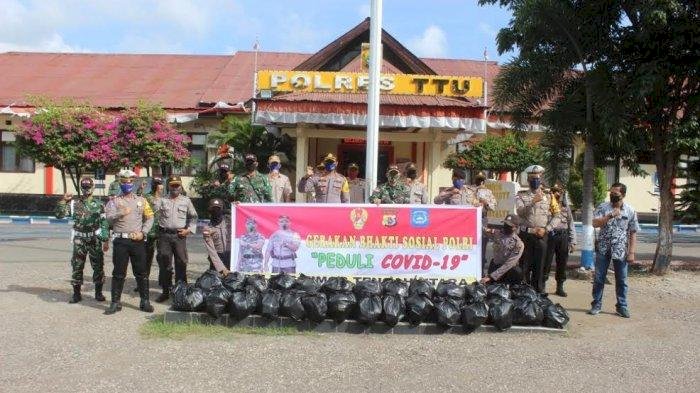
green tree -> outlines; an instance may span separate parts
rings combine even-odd
[[[567,191],[571,199],[572,204],[576,210],[580,210],[582,206],[583,186],[583,180],[582,176],[583,166],[583,154],[580,154],[576,160],[575,165],[571,168]],[[597,167],[594,172],[593,199],[594,204],[598,205],[606,199],[608,189],[606,177],[604,169]]]

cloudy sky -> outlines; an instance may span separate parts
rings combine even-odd
[[[0,0],[0,52],[19,51],[214,54],[226,54],[241,50],[250,50],[257,37],[261,50],[278,51],[314,52],[358,23],[369,14],[369,0],[154,0]],[[476,0],[384,0],[384,28],[416,54],[423,57],[438,57],[480,59],[486,47],[491,60],[507,61],[512,55],[498,56],[494,40],[498,30],[510,20],[508,12],[495,6],[479,7]]]

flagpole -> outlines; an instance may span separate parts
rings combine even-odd
[[[255,110],[256,108],[255,104],[255,100],[257,93],[257,81],[258,61],[259,41],[257,35],[253,46],[254,52],[254,69],[253,92],[253,98],[251,106],[251,124],[254,123]]]
[[[382,23],[382,0],[371,0],[370,27],[369,79],[369,86],[367,100],[368,105],[367,114],[366,162],[365,164],[366,172],[366,195],[368,199],[372,192],[377,186],[378,170],[379,117],[380,95],[379,84],[382,54],[381,49]]]

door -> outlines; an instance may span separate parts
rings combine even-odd
[[[366,173],[365,169],[366,149],[366,145],[363,140],[363,143],[341,143],[338,148],[339,172],[346,176],[348,164],[355,162],[360,166],[359,177],[364,178]],[[385,144],[379,146],[378,163],[378,184],[386,182],[386,172],[389,166],[393,161],[393,146]]]

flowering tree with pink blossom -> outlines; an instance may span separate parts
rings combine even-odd
[[[189,154],[186,145],[190,140],[167,122],[166,112],[157,106],[144,103],[115,115],[85,104],[77,104],[71,100],[58,103],[41,98],[36,105],[38,109],[35,114],[16,129],[16,146],[20,153],[58,169],[62,174],[64,192],[67,192],[66,172],[70,177],[75,188],[79,194],[79,180],[86,170],[101,168],[108,170],[138,166],[147,167],[163,164],[181,164],[187,161]]]

